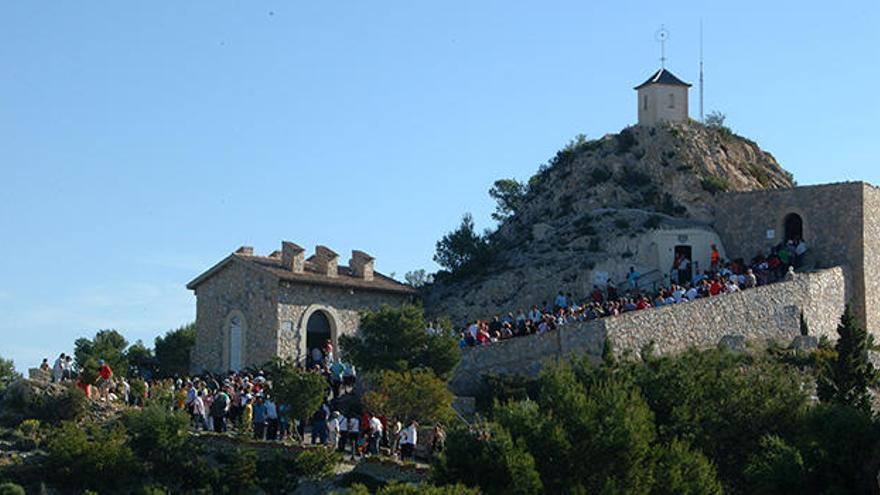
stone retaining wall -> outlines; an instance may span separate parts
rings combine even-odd
[[[536,376],[545,364],[569,357],[585,355],[596,362],[600,359],[606,338],[610,338],[615,354],[639,357],[642,349],[652,341],[657,354],[675,354],[690,347],[707,348],[715,347],[724,335],[742,335],[751,340],[774,340],[786,346],[800,331],[800,316],[803,311],[812,335],[836,338],[836,327],[845,303],[844,269],[837,267],[815,272],[798,274],[795,280],[672,306],[627,313],[619,316],[566,325],[553,332],[508,340],[486,346],[466,349],[449,385],[457,395],[474,395],[480,393],[481,377],[487,374]]]

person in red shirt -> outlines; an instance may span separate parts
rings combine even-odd
[[[102,400],[106,401],[107,399],[111,383],[111,380],[113,376],[113,372],[110,366],[103,360],[100,361],[99,376],[99,389]]]
[[[709,292],[711,296],[715,296],[719,294],[723,291],[723,285],[717,278],[712,281],[712,282],[709,289]]]
[[[715,244],[711,244],[711,269],[713,272],[717,272],[719,267],[720,259],[720,255]]]

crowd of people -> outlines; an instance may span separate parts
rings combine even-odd
[[[84,384],[72,358],[62,353],[52,367],[46,357],[39,368],[50,375],[52,382],[73,381],[95,400],[139,406],[152,402],[166,404],[173,409],[186,412],[190,417],[193,431],[234,432],[259,440],[272,441],[293,440],[318,444],[349,453],[352,459],[378,454],[383,446],[389,454],[403,460],[414,460],[419,424],[413,420],[405,424],[399,419],[371,413],[357,406],[346,406],[342,398],[354,391],[357,375],[355,366],[337,359],[333,351],[332,343],[328,340],[323,349],[314,348],[310,351],[305,370],[325,377],[329,392],[318,409],[310,418],[292,418],[289,406],[274,397],[271,373],[262,371],[231,371],[224,375],[205,373],[199,376],[146,380],[136,376],[115,376],[109,364],[101,360],[97,381],[98,395],[92,395],[91,385]],[[445,438],[442,427],[436,426],[430,448],[434,452],[439,451]]]
[[[741,259],[723,261],[714,243],[710,248],[710,265],[708,269],[692,275],[694,263],[684,254],[676,255],[670,271],[670,284],[655,290],[647,290],[640,287],[641,274],[633,267],[628,270],[624,291],[619,289],[612,279],[602,287],[596,284],[586,296],[578,298],[569,292],[559,291],[552,303],[545,301],[528,309],[521,308],[516,314],[509,312],[504,316],[497,314],[490,320],[476,320],[459,333],[459,344],[462,348],[485,345],[515,337],[545,333],[567,324],[614,316],[629,312],[685,303],[698,299],[731,293],[795,278],[795,269],[802,266],[808,245],[801,239],[789,241],[773,247],[768,254],[758,255],[747,264]]]

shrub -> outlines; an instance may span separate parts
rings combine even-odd
[[[824,362],[817,383],[818,396],[822,401],[855,407],[867,412],[871,412],[871,396],[868,389],[876,385],[880,377],[880,373],[869,360],[869,350],[874,347],[873,337],[855,321],[855,317],[847,305],[837,328],[838,338],[835,348],[837,355],[836,360]]]
[[[321,405],[327,396],[329,388],[327,381],[322,375],[314,372],[301,370],[293,360],[283,360],[277,357],[271,364],[270,374],[273,378],[273,393],[278,402],[289,406],[287,412],[291,418],[301,418],[310,417]]]
[[[629,190],[636,189],[649,185],[653,182],[653,180],[650,175],[639,171],[632,167],[625,167],[616,182],[622,187]]]
[[[655,472],[654,488],[651,493],[655,495],[720,495],[723,491],[714,466],[700,451],[691,449],[686,443],[674,440],[671,444],[664,446],[661,452]],[[798,493],[796,492],[778,492],[782,493]]]
[[[398,417],[405,421],[414,420],[431,423],[448,421],[453,413],[451,407],[453,398],[444,381],[436,377],[430,370],[424,369],[400,372],[386,370],[376,377],[376,389],[364,395],[364,405],[374,413],[383,413],[389,417]]]
[[[637,144],[637,140],[633,132],[629,129],[624,129],[617,135],[616,142],[616,148],[615,152],[618,156],[624,154]]]
[[[622,230],[626,230],[630,228],[630,225],[628,221],[624,219],[615,219],[614,221],[614,225],[617,229]]]
[[[644,221],[643,226],[646,229],[655,229],[660,225],[662,221],[662,217],[656,215],[652,215]]]
[[[158,363],[158,372],[161,377],[185,376],[189,371],[191,349],[195,346],[195,336],[196,326],[194,322],[174,330],[169,331],[163,336],[157,336],[154,342],[155,348],[155,356]]]
[[[599,237],[591,237],[588,246],[588,251],[593,252],[599,252],[601,249],[601,242]]]
[[[470,429],[455,429],[448,434],[445,451],[434,462],[434,480],[441,484],[460,482],[467,486],[478,487],[486,494],[536,494],[543,493],[543,487],[539,476],[535,468],[535,460],[522,443],[515,443],[509,433],[502,427],[489,423],[481,423]]]
[[[749,493],[762,494],[791,493],[805,493],[805,470],[801,453],[778,436],[768,435],[761,439],[760,450],[750,457],[744,473],[747,481]]]
[[[169,458],[176,459],[183,450],[188,439],[189,418],[183,411],[170,411],[158,405],[151,405],[139,410],[129,410],[123,415],[122,422],[131,437],[130,444],[136,453],[143,458],[155,462],[162,463]]]
[[[768,187],[770,184],[770,178],[767,170],[754,163],[749,163],[747,169],[752,176],[764,187]]]
[[[293,464],[297,475],[301,477],[313,480],[318,480],[333,476],[335,467],[341,459],[341,455],[332,449],[324,448],[314,448],[305,450],[296,456]]]
[[[14,362],[10,359],[4,359],[0,356],[0,396],[7,386],[13,382],[22,378],[20,374],[15,371]]]
[[[715,194],[729,190],[729,182],[725,177],[713,176],[704,177],[701,181],[701,185],[704,190],[714,195]]]
[[[20,380],[9,386],[0,401],[0,422],[12,426],[16,425],[26,419],[36,419],[42,422],[51,423],[78,419],[85,413],[87,406],[87,399],[84,393],[72,383],[61,384],[57,383],[47,384],[29,380]]]
[[[123,487],[135,485],[144,469],[128,446],[125,431],[120,425],[107,431],[93,425],[84,430],[74,423],[66,422],[54,432],[47,445],[46,476],[54,485],[69,488],[92,489],[102,493],[121,493]]]
[[[27,495],[23,487],[17,484],[10,482],[0,483],[0,495]]]
[[[596,235],[597,232],[595,228],[592,224],[595,218],[588,214],[584,214],[575,220],[574,224],[577,234],[583,236],[592,235]]]
[[[603,167],[599,167],[592,170],[590,174],[593,184],[600,184],[608,181],[612,177],[612,173],[608,169]]]

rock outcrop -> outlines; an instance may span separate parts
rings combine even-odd
[[[666,124],[650,127],[634,126],[596,140],[573,143],[561,151],[529,181],[528,191],[516,212],[501,224],[491,236],[493,254],[491,262],[467,275],[440,278],[424,292],[426,311],[432,315],[447,314],[457,323],[516,310],[551,298],[559,289],[582,296],[593,280],[592,271],[600,269],[613,274],[622,274],[629,264],[637,264],[646,242],[645,234],[653,230],[668,228],[708,228],[713,216],[712,197],[720,192],[793,187],[793,177],[756,144],[723,128],[691,124]]]

